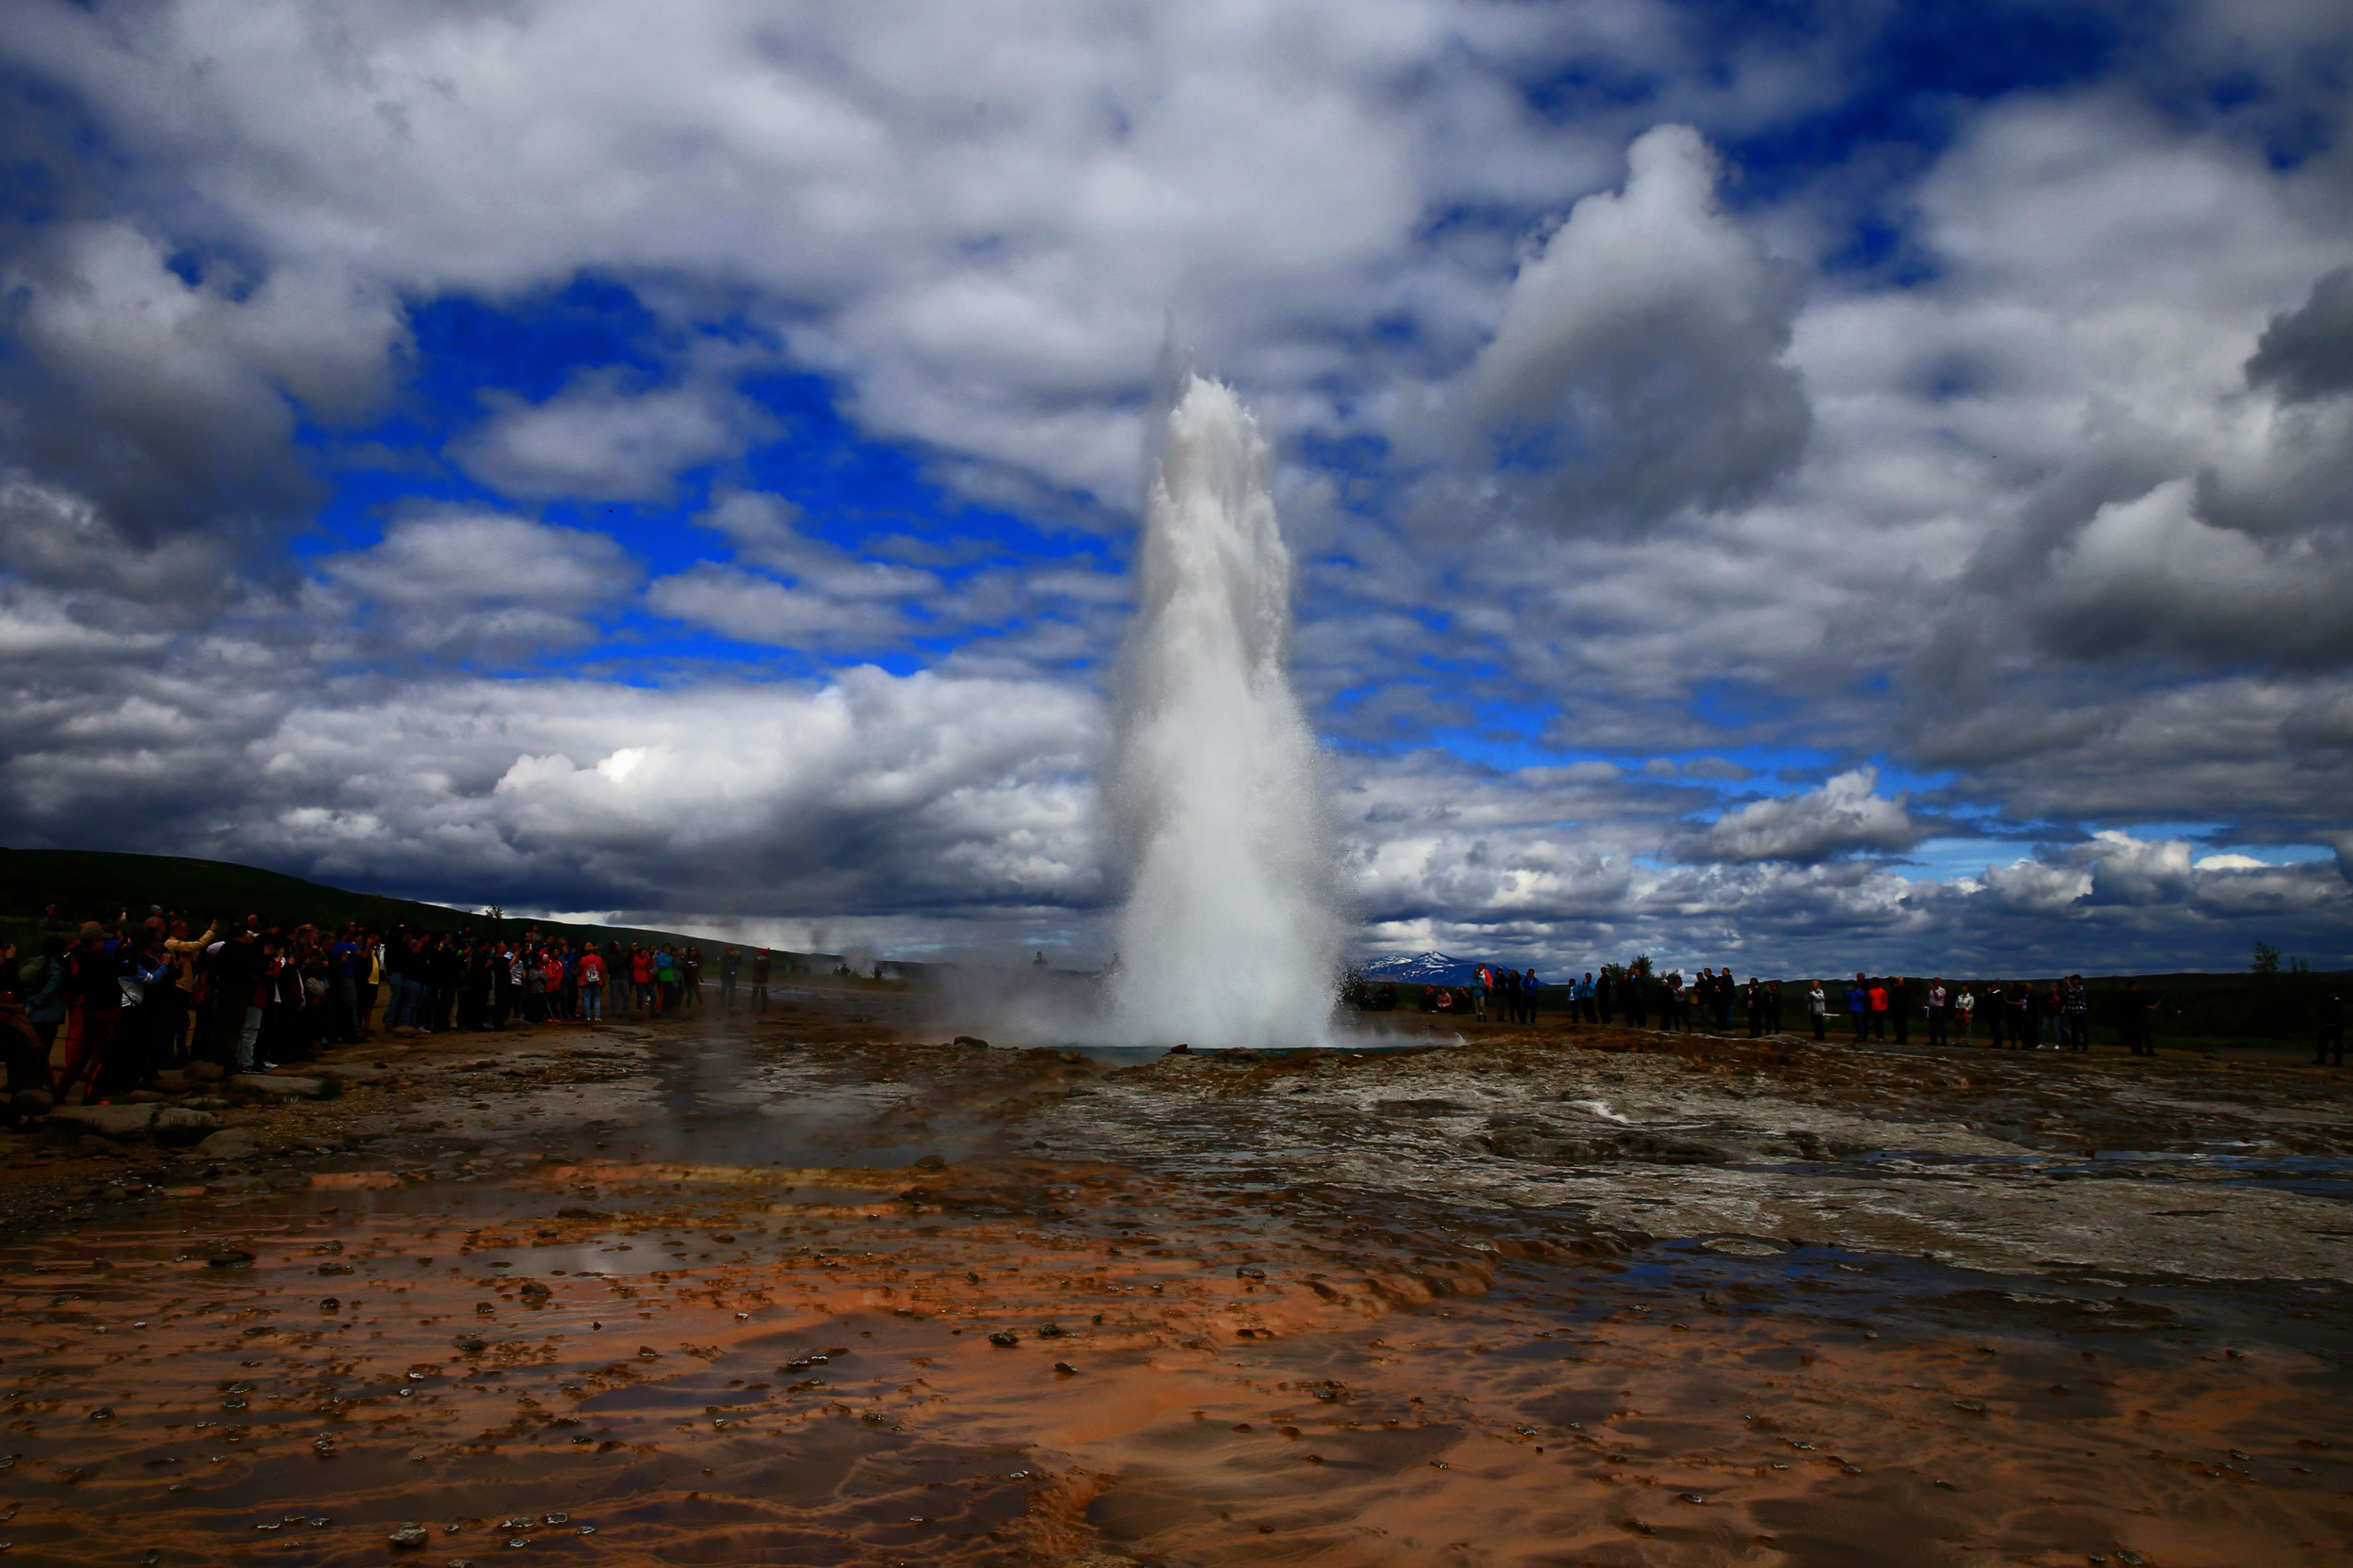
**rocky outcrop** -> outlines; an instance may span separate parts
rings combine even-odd
[[[252,1133],[244,1128],[228,1128],[209,1135],[194,1146],[193,1153],[201,1158],[212,1160],[232,1160],[251,1158],[259,1152],[259,1145]]]
[[[324,1097],[329,1093],[325,1078],[273,1074],[235,1074],[228,1080],[231,1089],[248,1094],[312,1099]]]
[[[1733,1151],[1709,1143],[1647,1132],[1638,1128],[1612,1128],[1605,1130],[1568,1130],[1550,1123],[1531,1119],[1493,1127],[1480,1141],[1486,1149],[1502,1158],[1560,1165],[1627,1162],[1664,1164],[1725,1164],[1736,1158]]]
[[[148,1130],[152,1141],[161,1147],[181,1148],[195,1145],[223,1128],[219,1117],[207,1111],[179,1106],[168,1106],[157,1110]]]
[[[145,1134],[157,1114],[157,1108],[153,1103],[132,1104],[102,1104],[64,1107],[48,1112],[52,1124],[67,1124],[117,1142]]]

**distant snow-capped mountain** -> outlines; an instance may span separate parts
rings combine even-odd
[[[1383,958],[1366,962],[1359,970],[1368,980],[1428,985],[1465,985],[1472,983],[1477,966],[1476,961],[1457,958],[1433,951],[1413,955]]]

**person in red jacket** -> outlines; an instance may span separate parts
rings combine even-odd
[[[87,1079],[86,1102],[94,1097],[114,1045],[122,1007],[121,979],[127,969],[128,946],[108,936],[96,922],[84,925],[78,944],[68,953],[68,992],[79,1025],[74,1044],[54,1093],[60,1105],[68,1094]]]
[[[1877,981],[1868,985],[1867,995],[1873,1040],[1884,1042],[1887,1037],[1887,1019],[1889,1001],[1889,992],[1883,981]]]
[[[764,1014],[768,1005],[768,992],[771,970],[771,951],[764,947],[754,957],[751,967],[752,1000],[755,1014]]]
[[[586,1021],[601,1021],[601,1008],[605,979],[603,961],[593,941],[584,945],[575,968],[575,980],[581,1000],[582,1017]]]
[[[650,1014],[653,1009],[653,966],[650,952],[640,945],[632,949],[630,964],[634,1004],[638,1014]]]

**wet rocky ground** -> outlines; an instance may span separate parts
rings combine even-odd
[[[2288,1064],[1494,1029],[1442,1046],[1412,1022],[1337,1053],[1172,1055],[957,1045],[919,997],[807,988],[767,1016],[378,1042],[346,1049],[300,1086],[196,1084],[102,1130],[62,1119],[9,1140],[0,1202],[0,1533],[11,1562],[472,1563],[520,1552],[587,1563],[2324,1564],[2353,1560],[2353,1075]]]

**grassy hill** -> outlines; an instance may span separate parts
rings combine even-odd
[[[265,926],[288,927],[306,922],[331,929],[352,921],[377,932],[398,925],[431,932],[472,930],[517,936],[529,926],[576,941],[698,945],[709,954],[721,945],[710,938],[654,929],[610,927],[510,918],[502,920],[437,904],[354,892],[246,865],[192,858],[110,852],[0,848],[0,927],[28,953],[52,931],[70,935],[88,920],[110,923],[122,914],[136,921],[154,904],[187,918],[199,931],[204,922],[259,915]],[[809,971],[823,973],[839,962],[838,955],[777,952],[778,960],[799,960]]]

